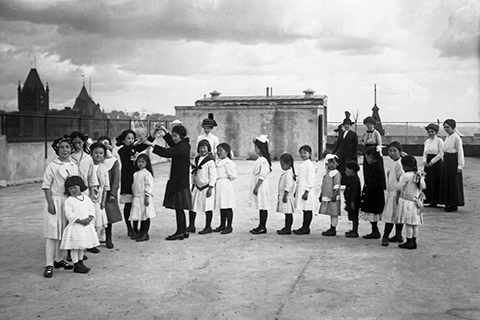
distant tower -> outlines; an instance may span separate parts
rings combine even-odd
[[[43,114],[49,111],[49,89],[48,82],[45,89],[40,79],[39,75],[36,68],[32,68],[29,73],[22,89],[20,81],[17,88],[18,94],[18,108],[20,113],[33,114]]]
[[[380,116],[379,115],[379,109],[376,103],[376,84],[374,84],[374,105],[372,109],[372,117],[376,122],[374,129],[375,128],[383,137],[385,133],[382,125]]]

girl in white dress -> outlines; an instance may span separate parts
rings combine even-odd
[[[315,202],[315,198],[312,193],[314,185],[316,170],[315,166],[311,160],[312,151],[311,147],[307,145],[304,145],[300,147],[299,151],[302,162],[298,170],[298,181],[295,194],[295,207],[296,211],[303,212],[303,222],[302,227],[293,231],[296,235],[303,235],[310,234],[310,226],[312,219]]]
[[[216,164],[217,172],[217,177],[215,197],[215,208],[220,210],[220,226],[213,230],[213,232],[220,232],[223,234],[228,234],[233,232],[232,224],[233,218],[233,209],[235,206],[235,192],[233,186],[233,182],[238,176],[235,163],[231,160],[232,154],[230,146],[226,143],[220,143],[217,148],[217,160]]]
[[[268,147],[268,140],[267,135],[261,135],[253,140],[255,151],[258,157],[254,164],[253,173],[250,186],[250,203],[252,208],[259,210],[259,226],[249,231],[253,234],[262,234],[267,233],[266,224],[268,216],[268,210],[271,206],[270,184],[268,180],[268,176],[271,171],[271,162]]]
[[[74,149],[71,155],[71,158],[78,168],[79,175],[86,184],[87,188],[84,192],[88,197],[92,194],[93,187],[98,185],[98,181],[96,180],[96,176],[93,172],[93,159],[89,156],[90,152],[87,143],[88,137],[83,133],[79,131],[75,131],[70,134],[74,147]]]
[[[98,186],[95,186],[92,190],[92,196],[95,209],[95,228],[100,241],[103,243],[106,241],[106,235],[105,231],[108,224],[107,213],[106,215],[105,205],[108,191],[110,190],[109,180],[109,176],[107,168],[103,163],[107,149],[104,144],[96,142],[97,143],[92,144],[90,148],[92,158],[94,162],[94,169],[93,171],[97,178],[98,182]]]
[[[398,247],[411,250],[417,248],[417,243],[418,229],[419,225],[423,223],[422,209],[425,196],[422,191],[426,186],[424,178],[424,172],[417,172],[417,166],[416,159],[412,156],[406,155],[401,161],[405,173],[402,175],[398,184],[398,189],[401,190],[398,206],[398,218],[400,222],[406,225],[406,233],[407,241]]]
[[[46,202],[44,212],[44,222],[43,233],[46,240],[46,265],[44,273],[44,277],[51,278],[53,275],[53,267],[57,268],[72,269],[73,267],[64,260],[60,247],[63,231],[67,223],[64,208],[64,204],[66,199],[65,190],[65,181],[69,175],[78,175],[78,167],[70,160],[70,156],[73,149],[73,144],[69,136],[66,135],[57,139],[52,143],[52,147],[55,151],[58,157],[50,162],[46,168],[43,178],[42,189],[44,191]]]
[[[192,165],[191,179],[192,183],[192,202],[193,207],[189,214],[189,226],[186,231],[193,233],[195,232],[195,220],[197,212],[205,212],[205,228],[198,233],[201,234],[205,234],[212,233],[211,223],[213,215],[213,211],[215,203],[215,183],[217,179],[217,173],[214,159],[211,153],[211,148],[208,140],[201,140],[197,146],[197,150],[198,156],[194,158],[194,162]]]
[[[136,164],[139,170],[134,173],[133,178],[133,186],[132,184],[133,198],[132,209],[130,217],[130,221],[141,221],[140,230],[138,234],[130,238],[137,241],[137,242],[148,241],[149,237],[150,219],[156,217],[156,214],[153,202],[153,185],[154,183],[153,172],[150,159],[147,154],[140,154],[136,160]]]
[[[291,227],[293,223],[293,213],[295,209],[294,204],[294,198],[293,194],[295,190],[295,176],[294,161],[292,155],[285,153],[280,156],[280,164],[283,172],[279,180],[278,191],[277,206],[276,210],[277,212],[285,214],[285,226],[282,230],[277,230],[277,233],[282,235],[291,234]]]
[[[385,223],[384,232],[382,240],[382,246],[388,246],[390,242],[394,242],[403,243],[402,231],[403,229],[403,224],[398,222],[397,206],[399,198],[399,192],[396,187],[402,174],[404,173],[401,162],[402,146],[398,141],[393,141],[388,145],[387,150],[389,156],[393,162],[390,165],[386,173],[386,191],[385,204],[382,215],[382,219]],[[395,223],[395,234],[393,237],[389,238],[391,232]]]
[[[63,233],[61,249],[66,250],[70,250],[75,273],[87,273],[91,270],[83,264],[84,249],[91,248],[99,245],[99,241],[92,222],[94,220],[95,212],[94,205],[90,198],[81,193],[87,189],[81,177],[77,176],[70,176],[65,182],[65,192],[70,195],[65,202],[65,215],[68,220],[68,224]]]
[[[325,159],[326,163],[326,171],[322,179],[321,192],[319,199],[321,203],[320,210],[320,214],[329,215],[331,221],[330,228],[322,233],[323,236],[336,236],[336,227],[338,223],[338,218],[341,214],[340,204],[341,206],[340,195],[341,175],[337,168],[339,164],[339,160],[337,156],[333,154],[328,154]]]

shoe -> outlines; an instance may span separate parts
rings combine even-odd
[[[134,235],[135,234],[133,230],[127,230],[127,234],[129,238],[130,237]]]
[[[293,233],[297,235],[306,235],[310,234],[310,229],[305,229],[299,228],[301,229],[294,230]]]
[[[351,231],[345,234],[345,237],[350,238],[358,238],[359,236],[358,232],[354,232],[352,229]]]
[[[353,233],[353,230],[349,230],[345,232],[345,235],[350,234],[352,231]]]
[[[90,248],[86,249],[86,251],[96,254],[101,252],[98,248],[94,247],[92,248]]]
[[[135,242],[139,242],[148,241],[149,239],[149,235],[147,234],[143,234],[135,240],[137,241]]]
[[[190,233],[194,233],[196,232],[196,228],[193,226],[188,226],[186,231]]]
[[[58,269],[63,267],[65,270],[69,270],[73,269],[74,266],[70,264],[69,264],[64,260],[62,260],[58,262],[56,261],[54,261],[54,268]]]
[[[364,239],[380,239],[380,237],[381,237],[379,233],[373,233],[373,232],[369,234],[363,236]]]
[[[223,231],[226,227],[224,226],[220,226],[212,230],[212,232],[219,232]]]
[[[267,233],[267,229],[264,227],[260,228],[258,228],[251,230],[251,233],[254,234],[265,234]]]
[[[398,245],[399,248],[407,249],[412,250],[414,249],[413,244],[413,242],[411,238],[407,238],[407,241],[405,243],[401,244]]]
[[[187,232],[186,231],[183,235],[185,239],[188,239],[189,237],[189,233]]]
[[[53,275],[53,266],[46,266],[44,272],[44,277],[49,278],[51,278]]]
[[[231,227],[226,227],[225,229],[221,231],[221,234],[228,234],[233,232],[233,228]]]
[[[282,235],[288,235],[292,234],[292,233],[291,229],[284,228],[280,230],[277,230],[277,234]]]
[[[417,249],[417,246],[416,237],[412,237],[412,245],[413,249]]]
[[[327,230],[323,232],[322,231],[322,236],[336,236],[336,230],[331,228]]]
[[[173,240],[183,240],[184,238],[184,234],[182,233],[178,234],[174,234],[166,237],[166,240],[172,241]]]
[[[200,235],[206,234],[214,232],[213,231],[211,227],[205,227],[204,229],[198,232],[198,234],[202,234]]]
[[[401,236],[396,235],[388,239],[389,242],[394,242],[401,243],[405,242],[403,240],[403,237],[400,235]]]
[[[445,211],[448,212],[453,212],[458,211],[458,207],[456,206],[451,206],[447,207]]]
[[[254,233],[261,229],[261,227],[256,227],[258,228],[251,229],[250,232],[251,233],[253,234]]]
[[[79,261],[79,262],[74,265],[74,269],[73,272],[75,273],[79,273],[84,274],[88,273],[91,269],[86,267],[83,263]]]
[[[88,257],[85,255],[84,255],[82,260],[84,261],[88,260]]]
[[[109,249],[113,249],[114,247],[114,245],[111,239],[106,239],[106,243],[104,244],[106,244],[106,248]]]
[[[135,240],[139,238],[141,235],[140,233],[135,233],[131,236],[130,237],[131,240]]]
[[[383,239],[382,237],[382,241],[381,245],[384,246],[389,246],[390,239],[384,237]]]

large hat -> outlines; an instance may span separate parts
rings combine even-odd
[[[433,130],[438,133],[439,129],[439,126],[438,125],[434,123],[432,123],[428,124],[425,128],[428,132],[428,130]]]
[[[343,131],[343,124],[339,124],[341,125],[338,125],[337,129],[335,129],[332,131],[337,132]]]
[[[350,113],[349,111],[345,111],[345,116],[347,117],[343,120],[342,124],[344,125],[346,124],[350,125],[354,124],[353,120],[352,122],[350,118]]]
[[[369,116],[365,118],[363,122],[365,125],[369,123],[375,125],[376,123],[375,119],[371,116]]]
[[[212,127],[212,128],[217,126],[217,124],[215,120],[214,119],[213,113],[209,113],[208,116],[208,118],[203,119],[201,126],[204,127]]]

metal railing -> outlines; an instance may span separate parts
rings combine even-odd
[[[80,131],[86,134],[94,140],[104,135],[114,138],[120,134],[123,130],[130,129],[134,130],[138,133],[148,135],[157,123],[163,124],[164,126],[168,127],[171,121],[169,120],[140,119],[119,119],[74,117],[70,117],[49,115],[33,115],[11,114],[0,114],[0,128],[1,134],[6,136],[7,142],[22,142],[51,141],[65,134],[69,134],[73,131]]]

